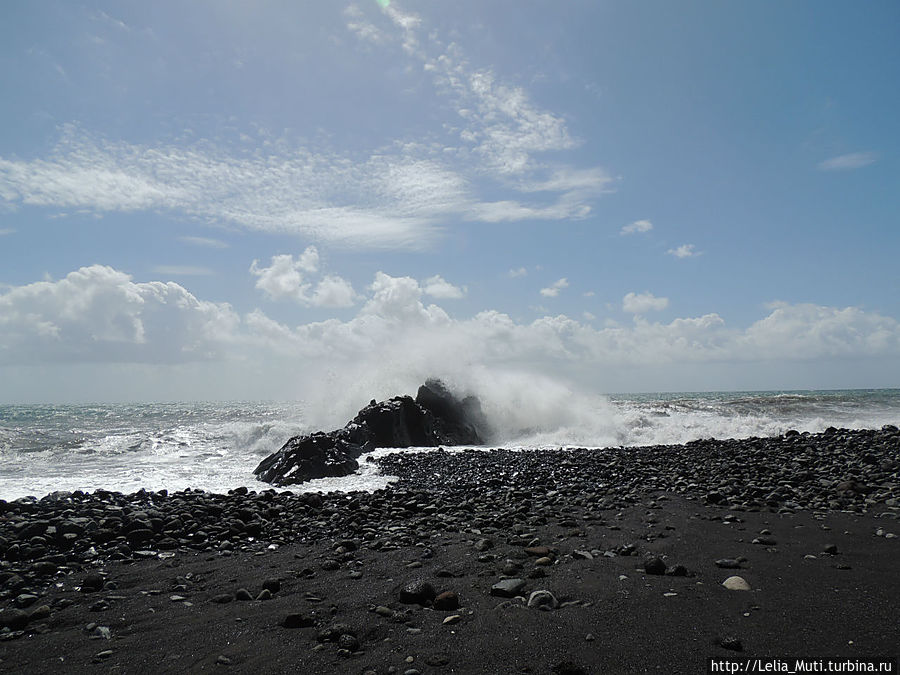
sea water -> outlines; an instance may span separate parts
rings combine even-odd
[[[10,500],[29,495],[40,497],[53,492],[104,489],[131,493],[140,489],[177,491],[187,488],[221,492],[240,486],[263,490],[268,485],[256,481],[252,473],[257,464],[292,436],[318,430],[302,403],[247,402],[209,403],[165,403],[82,405],[0,405],[0,499]],[[886,424],[900,424],[900,390],[884,390],[636,394],[605,396],[573,395],[572,399],[529,411],[520,400],[505,406],[502,401],[485,400],[485,411],[498,428],[492,445],[513,448],[602,447],[679,444],[702,438],[740,438],[778,435],[790,429],[820,433],[827,427],[878,428]],[[378,475],[373,465],[362,461],[360,472],[354,476],[313,481],[295,490],[373,490],[384,486],[392,479]]]

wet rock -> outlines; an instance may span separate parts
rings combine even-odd
[[[348,475],[358,469],[357,457],[374,448],[451,445],[481,445],[487,433],[487,425],[477,397],[458,399],[439,380],[429,380],[419,388],[415,401],[410,396],[398,396],[379,403],[374,400],[341,429],[326,433],[321,432],[289,439],[282,448],[262,461],[254,471],[259,480],[278,485],[298,484],[316,478]]]

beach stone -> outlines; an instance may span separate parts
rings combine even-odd
[[[93,573],[87,575],[81,583],[81,592],[95,592],[100,591],[104,587],[105,581],[104,577],[99,574]]]
[[[29,621],[33,622],[45,620],[51,616],[52,612],[51,608],[47,605],[41,605],[32,609],[29,614]]]
[[[750,591],[751,587],[745,579],[739,576],[730,576],[721,584],[726,588],[730,590],[741,591]]]
[[[269,578],[264,580],[262,584],[262,588],[269,591],[273,594],[278,593],[281,588],[281,583],[279,579],[275,578]]]
[[[434,610],[446,611],[458,609],[460,605],[459,597],[455,591],[444,591],[435,597],[433,604]]]
[[[833,544],[828,544],[823,547],[823,552],[829,554],[834,555],[838,554],[838,549],[837,545]]]
[[[253,600],[253,596],[248,590],[244,588],[239,588],[235,593],[235,599],[239,601],[249,601]]]
[[[232,660],[228,657],[224,655],[219,655],[216,660],[217,665],[223,665],[227,666],[232,664]]]
[[[38,599],[38,596],[28,593],[22,593],[15,597],[14,603],[18,608],[23,609],[28,607],[35,603]]]
[[[311,627],[315,625],[315,621],[311,617],[307,617],[299,613],[290,613],[283,618],[280,623],[281,626],[288,629],[294,629],[306,627]]]
[[[528,608],[538,609],[546,611],[552,610],[557,608],[559,604],[555,596],[549,590],[534,590],[529,596],[527,603]]]
[[[526,580],[519,578],[503,579],[495,584],[490,588],[490,595],[498,597],[512,598],[520,594],[524,589],[526,585]]]
[[[666,571],[666,565],[659,557],[650,557],[644,563],[644,569],[647,574],[656,575],[663,575]]]
[[[23,630],[30,621],[29,615],[24,610],[12,608],[0,611],[0,628],[8,628],[13,631]]]
[[[537,566],[548,566],[552,565],[553,561],[551,557],[545,556],[539,558],[535,560],[534,564]]]
[[[741,564],[739,560],[731,558],[723,558],[715,560],[715,565],[720,568],[729,569],[737,569],[741,567]]]
[[[733,651],[743,651],[743,646],[741,640],[733,636],[727,636],[719,639],[718,643],[722,648]]]
[[[262,589],[256,597],[256,601],[264,601],[269,600],[273,597],[271,592],[267,589]]]
[[[339,649],[345,649],[351,652],[359,650],[360,646],[359,640],[355,636],[348,633],[343,633],[338,637],[337,642]]]
[[[492,540],[486,538],[482,538],[475,541],[474,547],[477,551],[481,552],[485,552],[491,548],[492,548],[494,544]]]
[[[234,595],[230,593],[224,593],[216,595],[211,598],[211,602],[219,604],[223,604],[231,602],[235,599]]]
[[[436,598],[436,592],[433,586],[429,582],[422,580],[416,580],[400,590],[398,598],[401,603],[425,605],[429,604]]]
[[[462,618],[460,614],[453,614],[455,615],[450,615],[445,618],[442,622],[442,624],[447,625],[451,625],[460,622]]]

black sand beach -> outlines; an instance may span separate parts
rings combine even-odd
[[[900,481],[900,431],[888,426],[880,431],[830,430],[821,435],[792,434],[780,438],[701,442],[671,447],[519,452],[500,450],[395,454],[382,459],[383,470],[401,480],[377,493],[311,495],[239,490],[225,496],[203,493],[82,493],[0,504],[2,611],[0,615],[0,673],[256,672],[351,673],[706,673],[708,658],[793,657],[896,658],[900,642],[898,553]],[[730,590],[722,582],[740,576],[750,590]]]

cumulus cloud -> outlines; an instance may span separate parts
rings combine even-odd
[[[651,293],[647,292],[639,294],[630,292],[623,297],[622,308],[626,312],[638,315],[644,314],[650,311],[660,311],[666,308],[669,302],[668,298],[664,297],[656,297]]]
[[[570,282],[565,278],[561,278],[549,286],[540,290],[540,294],[545,297],[557,297],[563,289],[568,287]]]
[[[517,278],[526,276],[528,272],[525,267],[520,267],[518,268],[510,269],[507,275],[511,278]]]
[[[676,248],[667,250],[667,254],[672,255],[677,258],[682,259],[701,255],[701,252],[695,251],[695,244],[685,244]]]
[[[644,233],[652,230],[654,228],[650,220],[638,220],[622,227],[620,231],[620,235],[627,235],[639,233]]]
[[[307,275],[316,274],[319,270],[319,254],[315,246],[310,246],[295,259],[292,254],[283,254],[272,256],[269,267],[262,267],[256,259],[250,266],[250,273],[257,276],[256,287],[272,300],[291,299],[304,306],[325,307],[350,307],[356,302],[357,295],[349,282],[338,276],[328,275],[315,284],[307,280]]]
[[[822,170],[830,171],[835,170],[852,170],[861,168],[869,165],[873,163],[877,160],[877,154],[870,152],[858,152],[838,156],[827,159],[819,163],[818,168]]]
[[[229,304],[200,301],[181,286],[172,282],[134,283],[129,275],[106,266],[95,265],[82,268],[57,281],[43,281],[13,288],[0,297],[0,363],[11,364],[58,362],[135,362],[172,363],[219,358],[240,320]]]
[[[464,297],[466,293],[466,289],[455,286],[438,275],[429,278],[424,281],[423,291],[425,294],[438,299],[459,299]]]
[[[137,282],[121,271],[99,265],[76,270],[62,279],[13,287],[0,294],[0,364],[120,363],[249,362],[269,365],[270,370],[313,373],[309,380],[324,388],[330,380],[367,389],[333,422],[341,422],[371,396],[387,396],[414,386],[432,374],[465,379],[466,373],[479,369],[555,374],[567,372],[591,380],[612,369],[746,364],[823,361],[830,359],[900,358],[900,323],[895,319],[854,307],[839,308],[807,304],[773,303],[765,316],[746,328],[728,326],[719,314],[678,318],[668,323],[648,321],[639,317],[627,326],[608,321],[598,326],[562,315],[521,322],[500,311],[486,310],[468,318],[453,318],[440,306],[425,303],[423,284],[413,278],[377,273],[357,314],[346,320],[331,319],[291,327],[274,320],[258,309],[240,316],[227,304],[201,301],[175,282]]]

